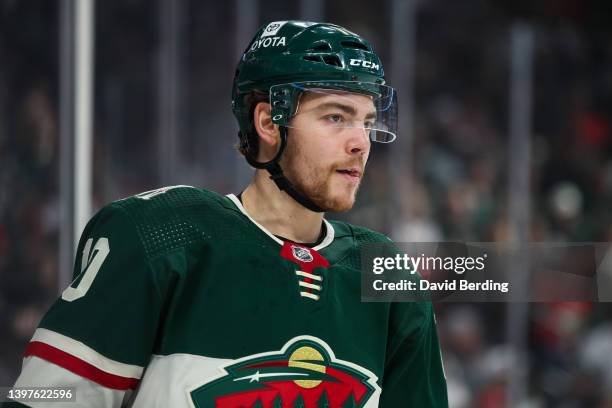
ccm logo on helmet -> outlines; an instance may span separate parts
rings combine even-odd
[[[350,59],[350,65],[355,66],[362,66],[366,68],[374,69],[375,70],[379,70],[381,65],[377,64],[373,63],[374,62],[358,59]]]

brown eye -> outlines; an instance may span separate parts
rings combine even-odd
[[[328,121],[333,122],[331,123],[337,124],[341,123],[343,120],[342,116],[338,114],[331,114],[333,115],[329,115],[326,117]]]

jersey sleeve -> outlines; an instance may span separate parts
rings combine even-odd
[[[442,363],[432,303],[423,301],[417,302],[392,304],[390,319],[390,329],[380,405],[381,408],[389,408],[401,406],[430,407],[448,407],[448,401],[445,375]]]
[[[134,222],[125,210],[111,204],[100,211],[87,225],[79,242],[74,269],[74,280],[45,315],[26,349],[22,370],[15,387],[36,386],[55,387],[76,386],[77,403],[80,395],[81,403],[73,406],[89,406],[112,407],[119,406],[126,392],[137,387],[155,346],[162,307],[162,295]]]

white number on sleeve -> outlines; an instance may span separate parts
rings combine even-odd
[[[63,300],[71,302],[82,297],[86,294],[93,282],[102,265],[110,251],[109,243],[107,238],[102,237],[96,241],[92,251],[93,238],[88,239],[83,250],[81,264],[81,272],[76,279],[82,277],[78,285],[75,287],[70,286],[63,291],[62,296]]]

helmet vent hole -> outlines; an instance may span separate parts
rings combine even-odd
[[[307,51],[320,52],[331,52],[332,50],[331,45],[327,42],[323,41],[325,42],[318,42],[313,44],[313,46]]]
[[[342,41],[341,44],[344,48],[360,49],[361,50],[369,51],[369,48],[365,45],[361,43],[354,41]]]
[[[315,62],[322,62],[321,57],[312,55],[307,55],[302,58],[305,60]]]
[[[333,55],[329,55],[331,56],[324,56],[323,58],[324,62],[328,65],[334,65],[332,66],[342,67],[342,64],[340,60],[337,56]]]

